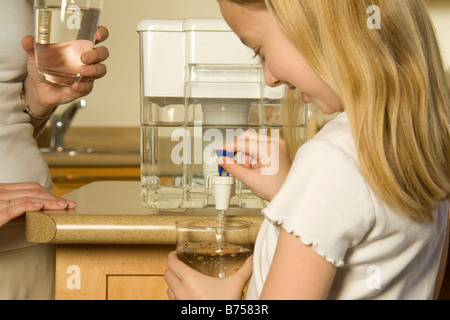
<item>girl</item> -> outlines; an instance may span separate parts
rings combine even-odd
[[[286,177],[285,171],[291,164],[284,159],[288,153],[283,140],[279,144],[280,164],[278,175],[262,176],[260,165],[250,166],[222,161],[224,169],[271,202],[264,212],[265,219],[254,247],[253,272],[246,299],[431,299],[439,288],[440,279],[438,275],[445,243],[449,209],[448,199],[450,191],[449,167],[450,151],[450,94],[431,21],[422,0],[219,0],[222,15],[239,38],[261,57],[267,84],[275,86],[285,83],[290,90],[286,95],[286,113],[292,114],[302,101],[316,104],[324,114],[340,113],[312,139],[299,149]],[[194,271],[179,261],[173,252],[168,259],[168,269],[165,275],[171,299],[239,299],[243,287],[253,271],[249,260],[236,275],[223,279],[208,278]],[[372,28],[368,22],[371,17],[369,7],[380,9],[380,28]],[[224,146],[228,151],[246,152],[245,144],[239,139]],[[288,134],[286,140],[290,146],[293,136]],[[261,154],[250,154],[255,158],[261,158]]]

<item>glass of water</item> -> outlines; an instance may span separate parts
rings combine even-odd
[[[37,68],[42,81],[46,83],[63,86],[70,86],[81,79],[80,68],[83,64],[81,60],[81,55],[86,52],[92,50],[95,42],[95,34],[97,30],[103,4],[103,0],[34,0],[35,20],[35,51]]]
[[[223,219],[219,219],[215,218],[189,218],[176,221],[176,245],[177,257],[186,264],[192,268],[208,276],[223,278],[231,275],[237,271],[245,262],[252,253],[252,247],[250,229],[253,223],[249,221],[227,218]]]

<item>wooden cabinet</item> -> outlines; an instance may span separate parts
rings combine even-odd
[[[56,257],[56,275],[55,296],[56,300],[167,300],[167,286],[163,276],[167,266],[167,255],[176,248],[172,245],[58,245]]]

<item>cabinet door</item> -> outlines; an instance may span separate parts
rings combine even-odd
[[[107,285],[107,300],[168,300],[167,291],[167,285],[164,279],[163,275],[143,275],[139,276],[129,275],[122,276],[122,275],[108,276]]]
[[[170,251],[174,250],[174,246],[138,245],[113,245],[109,246],[97,245],[58,245],[56,253],[56,272],[55,297],[59,300],[124,300],[131,299],[135,300],[144,299],[160,300],[167,299],[167,286],[162,276],[167,268],[167,256]]]

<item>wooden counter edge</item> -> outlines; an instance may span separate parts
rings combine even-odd
[[[179,219],[209,217],[211,216],[157,215],[98,215],[92,214],[88,215],[59,212],[44,211],[39,213],[27,213],[26,218],[26,233],[27,241],[34,243],[77,244],[152,244],[163,245],[176,243],[175,228],[175,221]],[[256,237],[263,219],[261,216],[234,216],[230,218],[247,220],[252,222],[251,235],[253,244],[256,240]]]
[[[43,244],[52,242],[56,235],[57,229],[55,220],[51,216],[44,214],[40,212],[26,212],[26,238],[28,242],[35,243],[39,243]]]

